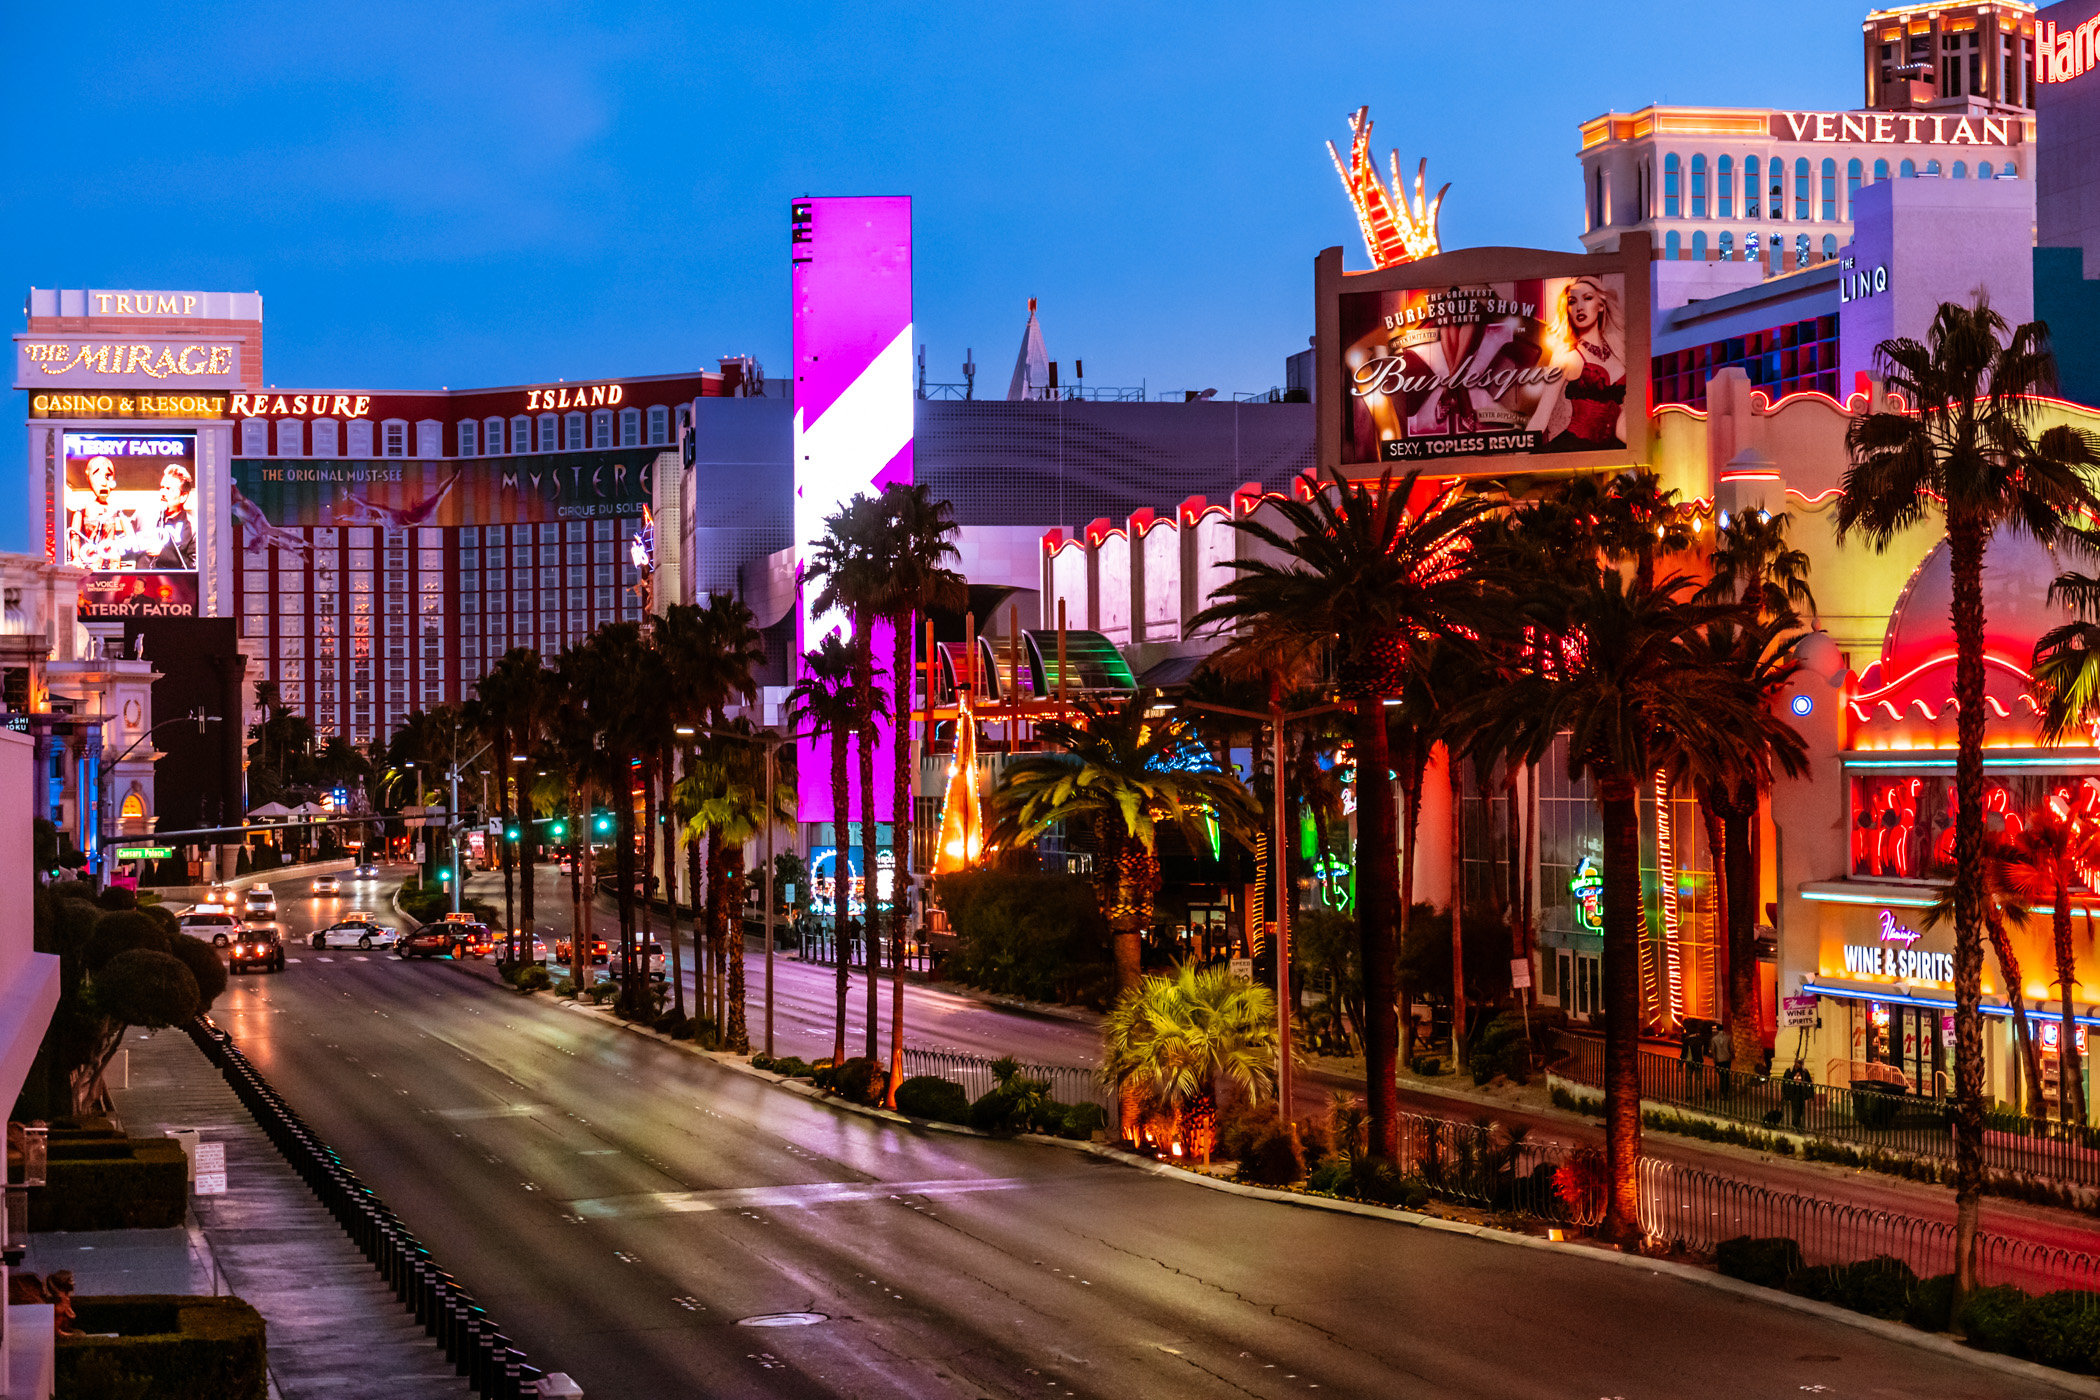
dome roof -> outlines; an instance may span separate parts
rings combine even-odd
[[[2048,599],[2049,586],[2066,568],[2053,550],[2024,533],[2001,527],[1992,537],[1986,550],[1983,583],[1986,655],[2028,672],[2036,643],[2043,634],[2071,618],[2071,610]],[[1864,690],[1891,684],[1955,650],[1951,616],[1951,575],[1947,542],[1943,539],[1924,557],[1891,612],[1878,663],[1878,674],[1861,677]]]

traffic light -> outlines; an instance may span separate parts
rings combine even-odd
[[[565,821],[555,820],[549,824],[548,830],[550,838],[557,841],[561,840],[565,836],[566,828]]]
[[[441,866],[436,868],[436,876],[442,882],[449,882],[452,878],[451,866]]]
[[[519,841],[521,833],[520,829],[515,823],[506,827],[504,834],[505,840],[512,842]]]
[[[610,813],[596,813],[593,819],[593,831],[600,835],[610,833],[613,829],[613,821]]]

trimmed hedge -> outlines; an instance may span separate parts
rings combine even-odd
[[[971,1116],[971,1105],[966,1092],[960,1085],[939,1076],[922,1075],[906,1079],[897,1088],[896,1109],[907,1116],[954,1124],[968,1124]]]
[[[1802,1254],[1797,1242],[1787,1237],[1761,1237],[1740,1236],[1719,1243],[1714,1254],[1717,1270],[1727,1276],[1768,1288],[1783,1288],[1788,1278],[1803,1268]]]
[[[100,1356],[122,1373],[150,1379],[152,1400],[264,1400],[267,1395],[265,1323],[257,1311],[239,1298],[174,1295],[77,1296],[77,1325],[87,1333],[116,1332],[118,1336],[61,1336],[56,1345],[56,1395],[77,1394],[82,1365]]]
[[[171,1138],[52,1141],[47,1166],[47,1186],[28,1193],[31,1232],[167,1228],[185,1223],[188,1194],[187,1158],[180,1144]]]

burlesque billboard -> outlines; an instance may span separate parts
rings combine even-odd
[[[1584,452],[1626,448],[1628,358],[1623,275],[1609,273],[1351,293],[1340,298],[1344,393],[1342,460],[1346,464],[1425,463],[1460,456]]]
[[[81,617],[194,616],[197,610],[197,533],[195,524],[196,442],[195,433],[64,433],[64,562],[90,571],[80,591]]]
[[[233,462],[234,513],[243,528],[248,549],[283,541],[271,539],[269,531],[327,527],[375,527],[396,532],[407,528],[522,524],[639,515],[651,500],[653,463],[662,446],[496,458],[434,460],[394,459],[360,460],[243,458]]]

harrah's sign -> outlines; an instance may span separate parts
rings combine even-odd
[[[2095,14],[2071,28],[2059,30],[2053,21],[2038,23],[2035,50],[2035,79],[2041,83],[2062,83],[2083,75],[2100,65],[2100,14]]]
[[[2022,119],[2007,117],[1981,117],[1920,113],[1884,112],[1796,112],[1774,112],[1769,119],[1769,134],[1776,139],[1815,143],[2017,146],[2023,142]]]

